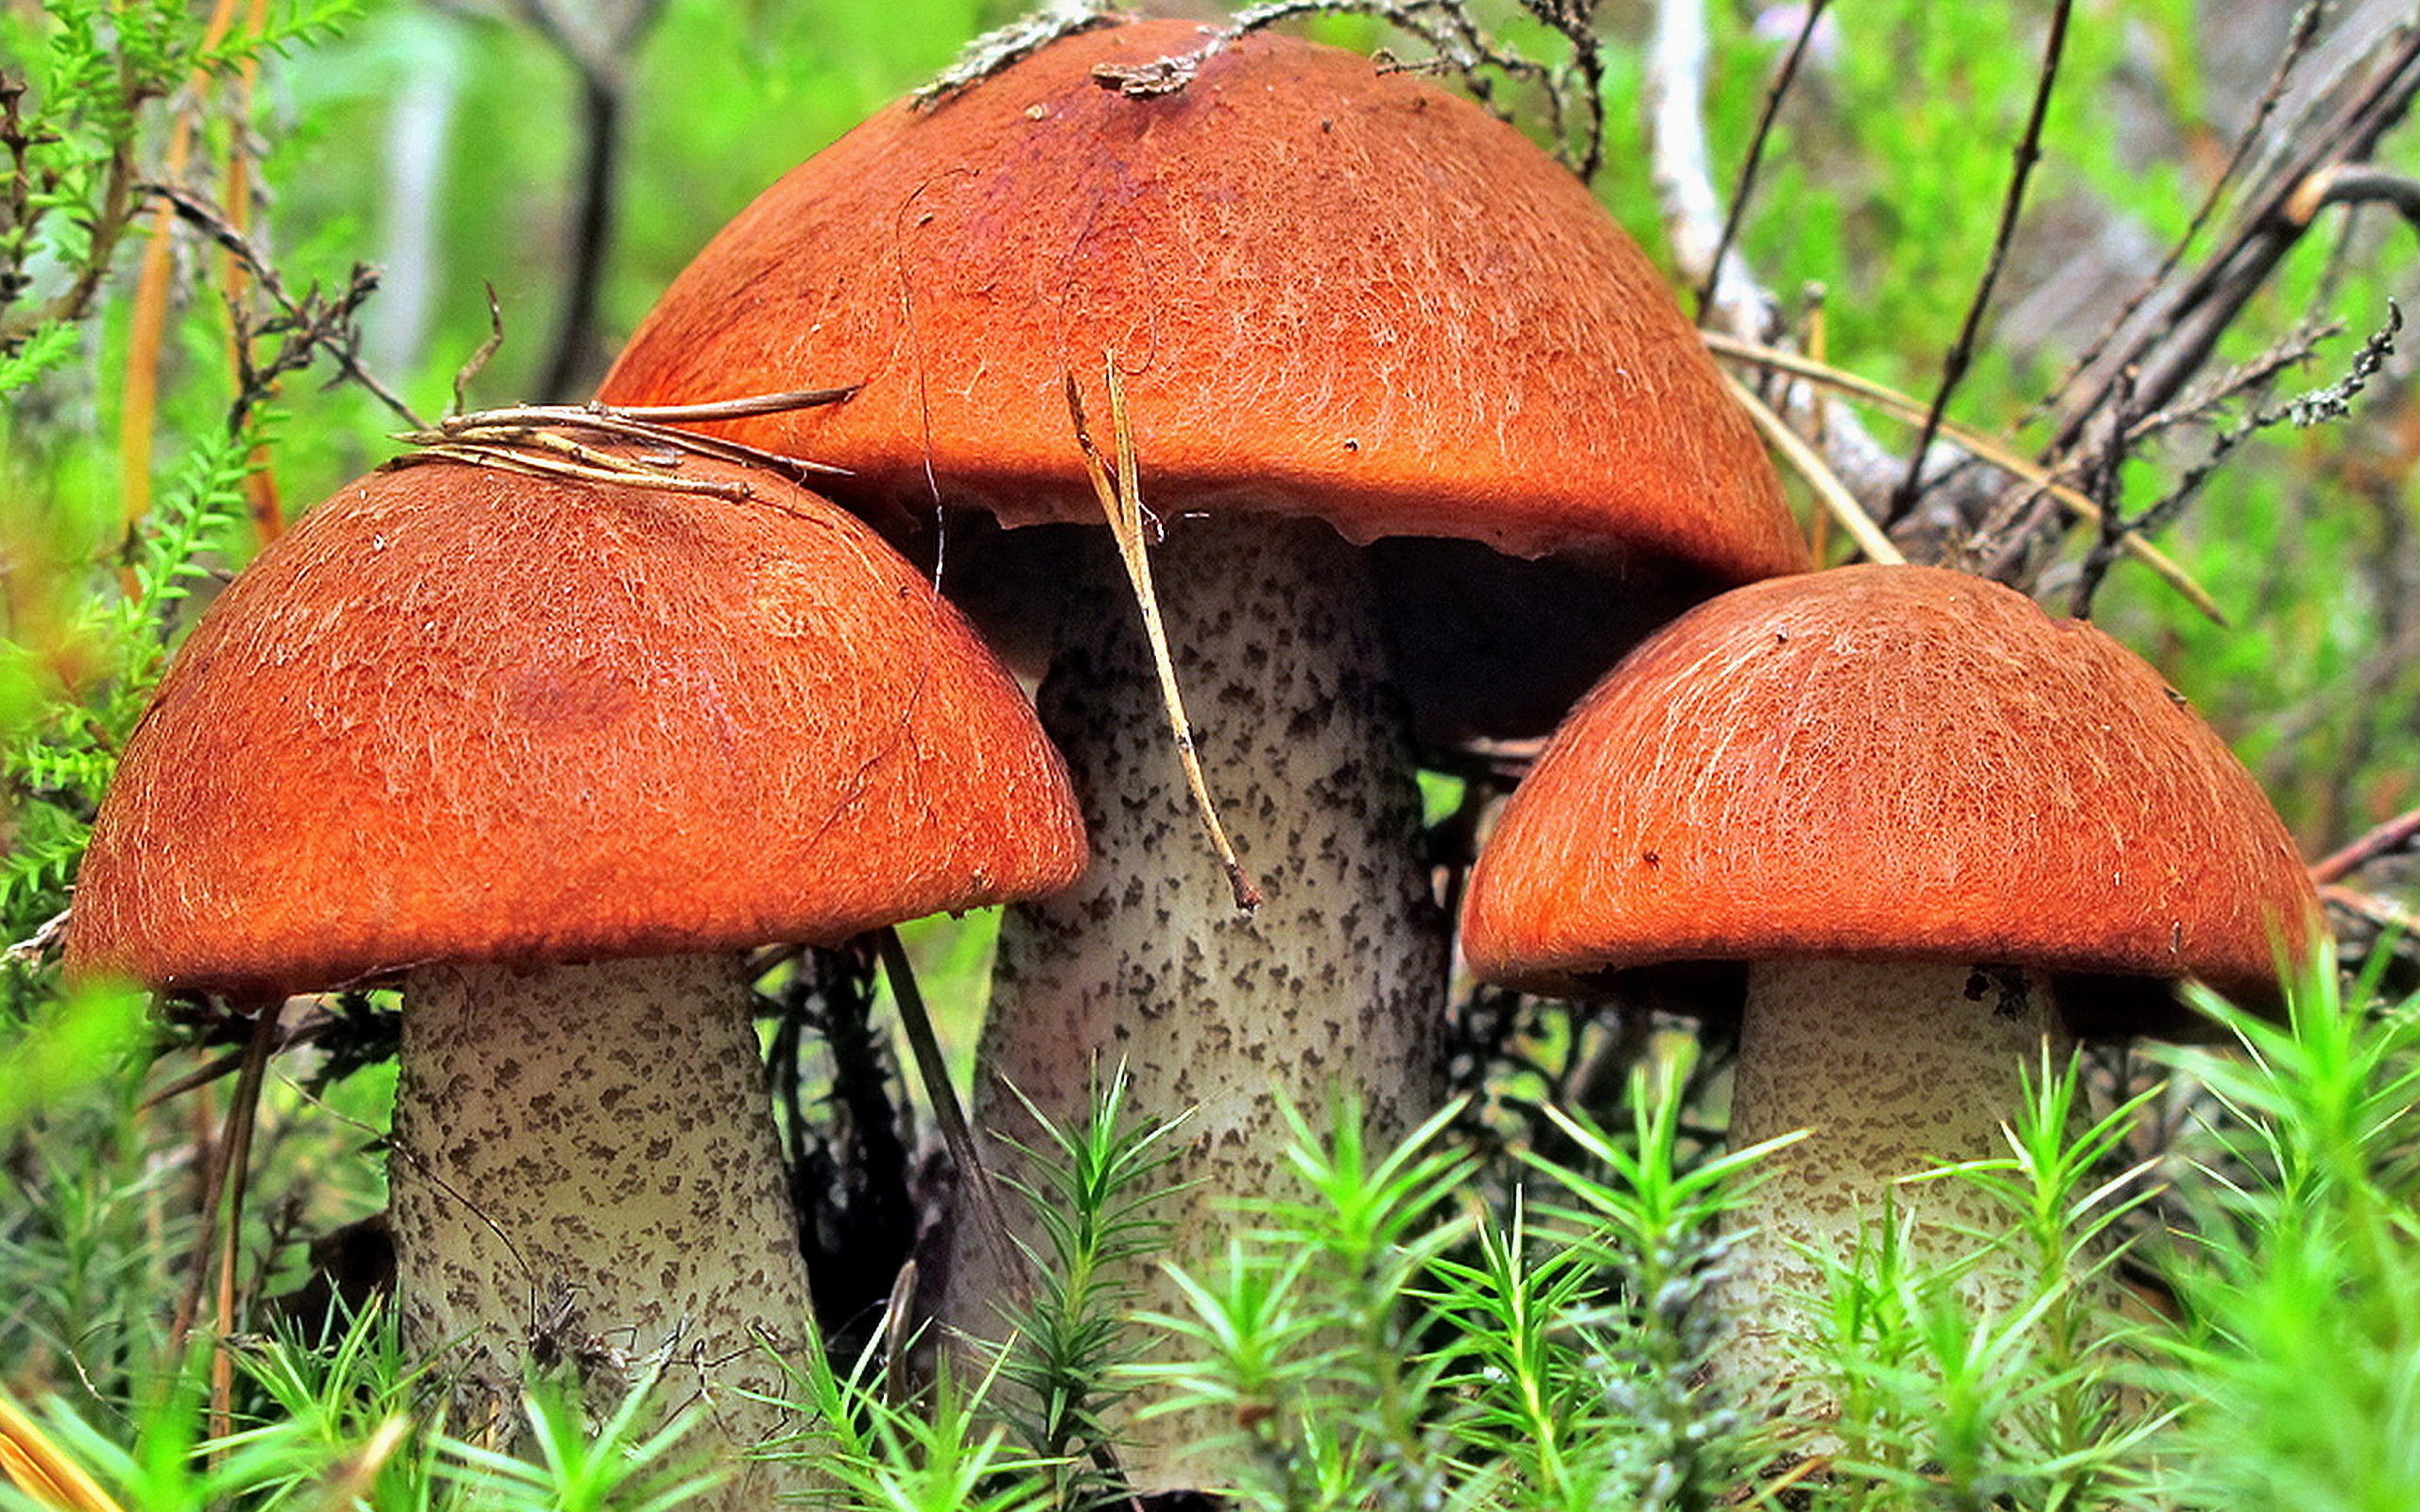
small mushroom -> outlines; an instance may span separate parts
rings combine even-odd
[[[893,920],[1048,891],[1081,869],[1083,840],[1064,774],[1012,680],[924,579],[851,517],[777,477],[696,459],[687,476],[747,490],[733,499],[437,462],[374,473],[337,493],[250,565],[195,627],[130,745],[81,871],[67,945],[69,968],[274,1006],[286,993],[402,979],[405,1035],[389,1169],[401,1304],[409,1341],[443,1354],[467,1411],[516,1400],[529,1361],[569,1360],[598,1397],[661,1361],[667,1406],[707,1401],[709,1444],[746,1452],[798,1426],[750,1393],[785,1389],[761,1346],[794,1351],[814,1324],[738,954],[764,941],[831,942]],[[784,1475],[743,1465],[719,1506],[762,1506]]]
[[[1375,1143],[1405,1133],[1442,1100],[1447,947],[1419,829],[1408,706],[1432,734],[1544,728],[1649,623],[1721,586],[1808,565],[1760,444],[1647,261],[1577,180],[1505,124],[1410,71],[1262,31],[1208,49],[1205,29],[1170,21],[1104,26],[1064,39],[927,109],[890,109],[784,179],[719,233],[643,323],[603,388],[615,403],[677,403],[825,381],[860,384],[849,404],[724,427],[725,434],[847,465],[846,497],[925,519],[936,497],[1027,529],[955,524],[945,556],[985,628],[1049,655],[1041,710],[1082,793],[1097,860],[1078,888],[1005,921],[977,1100],[985,1123],[1026,1132],[1006,1081],[1061,1119],[1081,1110],[1094,1074],[1125,1065],[1138,1114],[1188,1112],[1168,1259],[1201,1271],[1224,1254],[1228,1200],[1278,1183],[1282,1098],[1322,1117],[1340,1082],[1360,1097]],[[1105,437],[1104,359],[1124,374],[1161,604],[1209,783],[1266,902],[1240,917],[1185,795],[1129,591],[1073,438],[1064,384],[1075,375]],[[1142,1491],[1220,1480],[1204,1421],[1165,1415],[1139,1422],[1125,1469]],[[951,1285],[957,1322],[993,1333],[998,1280],[963,1254]],[[1102,86],[1141,68],[1183,83],[1144,98]],[[1151,1276],[1145,1305],[1182,1312],[1180,1295]]]
[[[1751,586],[1706,602],[1641,645],[1582,702],[1509,802],[1471,880],[1462,937],[1472,968],[1486,979],[1564,988],[1601,970],[1702,960],[1749,963],[1731,1130],[1736,1146],[1803,1128],[1809,1136],[1767,1160],[1731,1259],[1729,1295],[1744,1299],[1722,1368],[1767,1401],[1819,1415],[1835,1404],[1806,1379],[1821,1254],[1843,1261],[1898,1177],[1995,1154],[2042,1037],[2167,1032],[2187,1026],[2169,987],[2186,976],[2254,1001],[2274,998],[2278,960],[2301,955],[2317,930],[2315,895],[2291,841],[2252,778],[2150,668],[2089,624],[2053,618],[2010,588],[1940,568],[1858,566]],[[1965,1231],[2005,1227],[1987,1194],[1962,1180],[1896,1186],[1918,1263],[1942,1263],[1973,1247]],[[1985,1306],[2018,1302],[2029,1276],[2009,1257],[1971,1272],[1968,1294]]]

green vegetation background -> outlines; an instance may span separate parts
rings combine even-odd
[[[256,456],[289,514],[389,454],[393,417],[318,360],[231,436],[227,322],[209,248],[182,235],[147,473],[154,507],[130,522],[118,449],[134,283],[148,219],[130,230],[87,318],[58,326],[40,318],[90,235],[84,180],[60,184],[24,289],[0,305],[0,930],[21,941],[56,913],[110,763],[188,609],[253,550],[243,481]],[[473,404],[531,399],[562,307],[580,121],[574,71],[511,5],[276,5],[249,114],[229,120],[233,59],[215,70],[193,177],[211,186],[239,129],[257,150],[258,237],[291,287],[341,288],[354,262],[393,263],[417,227],[427,238],[425,321],[399,328],[402,278],[368,302],[366,353],[423,414],[446,408],[455,373],[487,339],[493,285],[507,340],[471,385]],[[2253,443],[2162,541],[2235,615],[2230,627],[2204,623],[2143,574],[2122,566],[2100,602],[2102,622],[2157,664],[2255,766],[2311,855],[2414,803],[2420,784],[2420,564],[2411,486],[2420,429],[2406,369],[2377,382],[2351,424]],[[1916,393],[1927,392],[1983,264],[2033,73],[2042,6],[1874,0],[1840,10],[1840,51],[1782,121],[1742,245],[1773,288],[1825,287],[1831,359]],[[127,1050],[149,1032],[138,1000],[113,993],[63,1004],[46,966],[11,961],[0,1007],[0,1225],[43,1244],[0,1243],[0,1382],[26,1393],[141,1368],[191,1222],[190,1170],[155,1162],[183,1111],[136,1112]],[[669,0],[629,60],[627,146],[599,316],[608,349],[717,226],[775,177],[935,70],[1010,8],[976,0]],[[2212,79],[2208,35],[2187,0],[2088,7],[2053,113],[2019,275],[2050,268],[2068,228],[2122,217],[2159,246],[2188,224],[2213,144],[2242,112],[2241,78]],[[95,109],[53,123],[91,163],[122,138],[147,176],[159,171],[201,13],[158,0],[0,8],[0,75],[34,81],[28,113],[78,89],[105,103],[108,67],[155,70],[160,87],[127,119]],[[278,1089],[255,1187],[285,1204],[261,1208],[247,1246],[294,1272],[300,1256],[275,1242],[376,1210],[383,1081],[373,1071],[310,1097]],[[2232,337],[2228,356],[2246,360],[2306,320],[2345,328],[2294,388],[2326,382],[2412,282],[2411,236],[2381,216],[2302,249]],[[1955,409],[1970,424],[2001,431],[2054,379],[2089,327],[1996,331]],[[1600,195],[1652,252],[1662,241],[1640,163],[1638,15],[1612,7],[1611,142]],[[1711,86],[1718,182],[1743,154],[1780,39],[1721,12]],[[411,109],[444,116],[433,198],[415,203],[390,185],[388,143]],[[980,940],[934,939],[961,984],[980,975]],[[2135,469],[2126,488],[2138,507],[2174,476],[2176,461]],[[1324,19],[1322,35],[1365,48],[1386,40],[1371,23]],[[2409,129],[2388,139],[2394,163],[2414,165]],[[139,33],[159,46],[134,59],[123,39]]]

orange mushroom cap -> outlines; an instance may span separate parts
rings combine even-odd
[[[1469,961],[1482,977],[1546,982],[1605,967],[1786,956],[1990,962],[2066,972],[2200,978],[2225,991],[2259,997],[2274,992],[2277,951],[2299,955],[2316,929],[2316,897],[2293,844],[2253,778],[2151,668],[2091,625],[2053,617],[2008,587],[1941,568],[1858,566],[1749,586],[1705,603],[1643,644],[1577,707],[1507,807],[1473,874],[1463,929]]]
[[[1367,57],[1261,32],[1233,41],[1178,92],[1137,99],[1102,87],[1094,70],[1197,49],[1208,34],[1185,23],[1109,26],[1065,39],[928,110],[893,106],[775,184],[715,238],[644,321],[601,390],[616,404],[689,402],[818,384],[863,384],[849,403],[717,427],[754,443],[850,467],[849,497],[983,503],[1011,524],[1100,518],[1073,441],[1062,375],[1096,387],[1106,352],[1120,361],[1152,504],[1163,512],[1228,508],[1318,515],[1352,540],[1426,535],[1477,541],[1519,557],[1572,552],[1685,561],[1725,584],[1806,568],[1808,558],[1756,437],[1644,256],[1574,177],[1502,122],[1410,73],[1381,73]]]
[[[696,459],[696,475],[748,484],[742,501],[434,463],[370,474],[315,509],[240,575],[194,629],[129,745],[78,880],[66,952],[72,971],[124,972],[161,986],[237,992],[324,988],[437,959],[536,962],[720,951],[770,941],[830,941],[884,922],[1054,889],[1073,880],[1085,861],[1080,823],[1063,770],[1014,684],[953,610],[864,525],[819,498],[772,476]]]

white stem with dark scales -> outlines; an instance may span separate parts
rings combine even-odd
[[[786,1390],[759,1339],[794,1354],[812,1325],[806,1278],[738,959],[716,954],[547,968],[436,965],[408,975],[389,1184],[406,1339],[442,1357],[455,1383],[458,1432],[510,1431],[528,1365],[577,1371],[591,1413],[608,1412],[654,1362],[666,1364],[658,1392],[666,1416],[702,1400],[706,1418],[683,1443],[735,1473],[705,1508],[759,1507],[803,1480],[793,1467],[742,1462],[743,1452],[801,1430],[801,1419],[746,1395]]]
[[[1091,836],[1093,865],[1071,892],[1010,909],[1002,930],[977,1095],[977,1125],[1031,1143],[1032,1125],[1001,1086],[1010,1082],[1057,1121],[1079,1118],[1094,1080],[1125,1065],[1137,1117],[1187,1115],[1167,1180],[1196,1184],[1160,1208],[1174,1228],[1158,1255],[1209,1280],[1239,1222],[1226,1202],[1293,1190],[1279,1173],[1285,1099],[1322,1127],[1340,1088],[1359,1096],[1372,1146],[1383,1149],[1433,1111],[1442,1100],[1446,951],[1443,920],[1418,844],[1419,800],[1403,717],[1387,679],[1363,564],[1354,548],[1316,523],[1225,518],[1177,520],[1152,553],[1159,597],[1209,788],[1266,900],[1252,917],[1240,916],[1184,782],[1130,592],[1104,534],[1068,593],[1063,632],[1040,701],[1044,725],[1068,759]],[[1221,1458],[1196,1450],[1232,1425],[1172,1415],[1124,1423],[1124,1467],[1136,1491],[1225,1485]],[[999,1337],[994,1298],[1006,1295],[987,1258],[957,1246],[946,1314],[968,1332]],[[1181,1297],[1154,1267],[1140,1277],[1142,1308],[1185,1315]]]
[[[1745,1409],[1818,1420],[1836,1415],[1839,1401],[1813,1368],[1826,1280],[1810,1250],[1844,1263],[1890,1199],[1906,1228],[1906,1256],[1915,1267],[1938,1266],[1972,1256],[1980,1246],[1973,1233],[2003,1230],[2013,1215],[1969,1180],[1899,1181],[1912,1174],[2008,1153],[2000,1129],[2020,1108],[2023,1068],[2037,1065],[2046,1034],[2064,1057],[2063,1030],[2047,983],[2041,974],[1991,966],[1787,960],[1750,965],[1729,1134],[1734,1149],[1804,1128],[1808,1135],[1761,1162],[1762,1181],[1732,1222],[1742,1231],[1731,1246],[1719,1298],[1730,1326],[1716,1369]],[[1977,1308],[2000,1313],[2027,1302],[2033,1274],[2017,1256],[1996,1251],[1965,1276],[1964,1296]]]

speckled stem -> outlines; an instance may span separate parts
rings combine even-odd
[[[1159,596],[1209,786],[1267,900],[1253,918],[1239,916],[1186,791],[1128,593],[1104,538],[1068,605],[1068,620],[1040,702],[1044,724],[1065,753],[1084,805],[1095,861],[1078,887],[1046,902],[1012,907],[1004,925],[982,1052],[977,1122],[1030,1141],[1030,1124],[999,1086],[1005,1078],[1058,1120],[1080,1115],[1096,1068],[1128,1067],[1135,1113],[1163,1119],[1192,1109],[1169,1181],[1199,1183],[1162,1207],[1175,1229],[1160,1255],[1207,1278],[1236,1223],[1222,1202],[1278,1190],[1282,1097],[1320,1123],[1341,1085],[1359,1095],[1374,1145],[1400,1138],[1442,1099],[1445,953],[1443,923],[1417,845],[1418,797],[1397,700],[1387,682],[1360,557],[1323,525],[1235,518],[1176,521],[1153,556]],[[1137,1423],[1128,1417],[1123,1464],[1137,1491],[1216,1486],[1231,1478],[1216,1456],[1193,1452],[1223,1425],[1176,1414]],[[959,1326],[996,1336],[996,1280],[959,1246],[947,1313]],[[1142,1307],[1184,1314],[1184,1303],[1154,1267],[1142,1277]]]
[[[406,1341],[423,1351],[441,1351],[456,1381],[457,1431],[477,1435],[516,1412],[526,1363],[578,1369],[592,1414],[607,1411],[653,1360],[668,1361],[659,1391],[666,1415],[703,1398],[709,1415],[685,1442],[738,1470],[708,1508],[759,1507],[799,1478],[787,1467],[736,1463],[737,1452],[800,1429],[799,1419],[742,1395],[785,1388],[757,1336],[794,1350],[811,1324],[806,1280],[737,959],[688,956],[530,970],[444,965],[415,970],[407,980],[389,1184]]]
[[[1920,1267],[1966,1257],[1978,1246],[1962,1229],[2005,1228],[2010,1215],[1972,1183],[1955,1178],[1893,1185],[1903,1176],[2006,1152],[1999,1128],[2020,1107],[2022,1068],[2036,1063],[2044,1035],[2063,1035],[2048,987],[2041,975],[2004,967],[1797,960],[1753,964],[1750,970],[1730,1128],[1735,1148],[1804,1127],[1809,1136],[1764,1161],[1765,1180],[1736,1219],[1740,1228],[1719,1301],[1732,1321],[1729,1341],[1718,1357],[1718,1372],[1747,1409],[1819,1419],[1836,1415],[1839,1402],[1809,1372],[1821,1314],[1805,1299],[1826,1292],[1822,1269],[1799,1246],[1842,1260],[1854,1251],[1860,1225],[1878,1217],[1887,1193],[1909,1224],[1908,1257]],[[1967,1275],[1965,1293],[1978,1307],[2003,1311],[2026,1300],[2031,1277],[2015,1257],[1995,1255]]]

